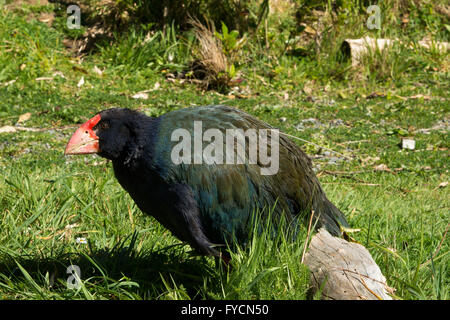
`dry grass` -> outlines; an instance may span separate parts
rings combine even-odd
[[[198,42],[198,46],[194,48],[193,54],[196,59],[193,65],[194,73],[195,78],[202,81],[206,89],[221,89],[228,87],[231,79],[229,75],[229,69],[231,64],[228,57],[225,54],[220,40],[214,35],[215,29],[213,22],[209,22],[206,26],[196,19],[191,18],[189,21],[193,28],[194,33]]]

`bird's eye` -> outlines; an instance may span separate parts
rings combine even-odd
[[[105,130],[109,128],[109,126],[108,122],[103,122],[99,123],[100,130],[101,129]]]

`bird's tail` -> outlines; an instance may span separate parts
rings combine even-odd
[[[339,236],[342,234],[341,227],[349,227],[348,223],[343,213],[332,203],[328,199],[324,197],[323,201],[315,206],[314,210],[316,230],[322,227],[326,228],[328,232],[334,236]]]

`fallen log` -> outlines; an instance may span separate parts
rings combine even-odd
[[[357,39],[345,39],[342,44],[341,49],[342,53],[347,57],[351,57],[352,66],[359,64],[363,55],[367,54],[371,50],[383,50],[390,47],[395,43],[401,42],[400,40],[392,39],[376,39],[368,37]],[[446,42],[435,42],[425,40],[421,41],[418,41],[417,44],[422,47],[429,49],[433,47],[443,52],[447,51],[450,47],[450,43]]]
[[[320,229],[318,233],[312,238],[308,252],[306,253],[304,262],[311,272],[311,285],[313,294],[321,291],[322,299],[341,300],[392,300],[393,289],[386,284],[386,279],[366,248],[360,244],[347,241],[338,237],[334,237],[324,229]]]

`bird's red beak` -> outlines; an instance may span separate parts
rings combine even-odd
[[[69,141],[66,147],[64,154],[69,155],[99,153],[99,139],[92,129],[102,118],[98,114],[92,118],[79,127],[72,136]]]

